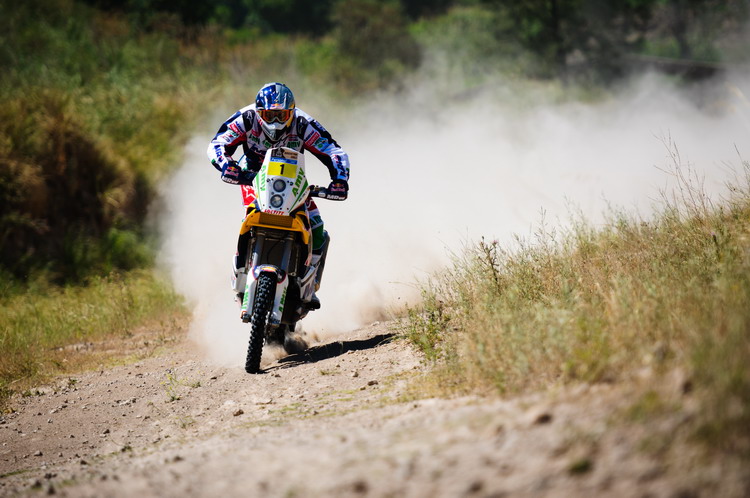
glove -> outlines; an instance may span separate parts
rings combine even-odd
[[[225,165],[222,171],[221,177],[222,181],[230,184],[251,185],[257,173],[257,172],[249,170],[243,170],[237,163],[232,161]]]
[[[333,180],[329,185],[327,189],[327,194],[326,199],[333,200],[342,201],[347,199],[348,195],[348,183],[343,180]]]
[[[239,177],[239,185],[252,185],[254,179],[258,171],[245,170],[241,170]]]
[[[221,177],[222,181],[227,183],[236,185],[240,183],[240,176],[242,172],[240,168],[235,161],[230,161],[222,168]]]

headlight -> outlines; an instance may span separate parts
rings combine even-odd
[[[276,209],[280,208],[282,205],[284,200],[282,196],[277,194],[273,195],[270,199],[270,206]]]
[[[281,179],[278,179],[274,181],[273,185],[273,189],[277,192],[281,192],[285,190],[287,186],[287,182]]]

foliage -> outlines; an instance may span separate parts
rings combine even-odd
[[[431,70],[436,67],[442,73],[448,72],[451,81],[462,81],[468,88],[480,84],[487,75],[501,74],[505,77],[522,77],[533,72],[534,63],[529,53],[519,42],[503,35],[513,28],[514,21],[500,12],[477,6],[453,8],[443,15],[433,19],[423,20],[414,24],[411,30],[415,38],[424,49],[426,62],[422,70]]]
[[[34,385],[46,376],[75,369],[77,365],[66,346],[77,343],[127,337],[137,329],[147,326],[157,326],[163,330],[168,329],[175,318],[184,313],[182,298],[175,293],[167,283],[144,271],[93,278],[87,285],[62,287],[50,285],[42,278],[30,283],[26,289],[9,293],[6,286],[0,300],[0,373],[0,391],[6,392],[21,385]]]
[[[512,23],[497,34],[500,38],[515,41],[535,55],[537,64],[533,67],[534,75],[545,78],[581,79],[585,77],[595,77],[607,79],[623,75],[625,68],[622,58],[624,54],[638,50],[658,0],[643,0],[623,2],[601,2],[582,0],[565,0],[516,2],[505,0],[487,0],[483,2]]]
[[[401,24],[403,20],[427,22],[461,9],[484,9],[503,25],[484,30],[496,39],[490,44],[519,44],[535,56],[535,64],[526,68],[527,74],[537,77],[610,81],[626,74],[631,66],[641,62],[628,56],[636,54],[648,54],[691,60],[720,60],[718,45],[727,33],[741,33],[749,12],[747,0],[620,0],[612,2],[589,0],[533,0],[522,2],[507,0],[390,0],[386,2],[341,0],[324,0],[312,3],[299,0],[223,0],[166,2],[162,0],[86,0],[101,8],[127,12],[138,20],[139,25],[150,26],[162,23],[167,15],[189,25],[207,25],[213,23],[249,34],[253,38],[275,33],[321,38],[334,29],[349,30],[344,24],[357,24],[365,8],[399,11],[392,19],[394,24]],[[389,23],[381,24],[379,30],[354,32],[354,38],[368,38],[374,43],[390,29]],[[398,35],[387,49],[398,47],[402,40]],[[379,12],[366,13],[376,26]]]
[[[729,450],[750,451],[750,338],[750,164],[745,163],[745,176],[734,185],[732,198],[715,207],[700,189],[700,183],[677,165],[674,173],[682,186],[675,197],[666,198],[662,212],[649,223],[614,210],[606,227],[594,230],[585,220],[576,220],[569,231],[559,233],[542,225],[533,244],[520,239],[516,250],[503,249],[497,242],[483,240],[455,259],[454,265],[425,284],[423,305],[411,311],[406,335],[434,361],[442,378],[449,379],[456,390],[481,389],[516,392],[562,383],[611,381],[646,367],[661,373],[676,367],[688,369],[704,401],[700,430],[717,446]]]
[[[17,278],[26,278],[34,271],[52,267],[57,281],[79,281],[92,274],[105,274],[115,268],[128,269],[149,263],[143,222],[157,182],[173,160],[174,143],[187,137],[185,126],[198,116],[200,97],[209,92],[197,76],[204,69],[178,41],[159,33],[134,37],[133,27],[120,19],[104,16],[69,0],[56,0],[40,5],[36,1],[6,5],[0,27],[5,38],[0,51],[0,62],[9,68],[0,78],[0,263]]]
[[[451,6],[460,6],[463,2],[458,2],[450,0],[401,0],[400,3],[402,6],[404,11],[410,19],[431,18],[444,14]]]
[[[524,2],[505,0],[483,0],[482,3],[499,15],[513,21],[509,27],[498,31],[497,35],[500,40],[513,40],[535,55],[536,63],[531,74],[543,78],[561,78],[565,80],[609,82],[624,76],[642,61],[633,55],[645,54],[666,56],[686,60],[719,60],[719,52],[715,47],[724,34],[730,32],[741,33],[748,16],[748,3],[744,0],[634,0],[611,2],[600,2],[592,0],[535,0]],[[682,67],[683,73],[689,74],[690,65],[675,65],[671,68]]]
[[[352,97],[386,89],[396,91],[411,72],[438,57],[462,76],[468,88],[481,83],[483,73],[539,78],[576,75],[601,81],[619,75],[621,61],[630,53],[718,58],[718,51],[734,47],[737,59],[747,58],[746,39],[736,34],[748,14],[746,0],[627,0],[605,3],[582,0],[514,2],[503,0],[323,0],[312,3],[299,0],[59,0],[0,1],[0,241],[0,293],[4,327],[15,307],[28,311],[26,302],[57,310],[94,303],[106,312],[91,284],[109,273],[147,267],[154,262],[145,215],[160,182],[178,162],[180,149],[197,120],[222,93],[243,104],[267,80],[282,79],[297,89],[312,89],[343,106]],[[525,283],[502,295],[513,305],[506,309],[489,299],[499,292],[481,282],[448,291],[465,300],[484,289],[480,299],[497,318],[512,319],[525,308],[528,316],[547,316],[560,322],[546,330],[546,356],[561,350],[572,363],[550,376],[597,379],[611,374],[618,354],[611,340],[593,332],[610,323],[603,316],[587,315],[572,324],[544,307],[550,304],[596,308],[607,299],[577,286],[578,271],[589,271],[588,265],[561,264],[557,253],[505,253],[488,243],[454,269],[457,277],[477,264],[508,260],[489,273],[501,280],[524,277]],[[465,319],[454,303],[440,300],[438,286],[425,292],[425,304],[433,313],[416,313],[413,339],[435,358],[460,350],[444,347],[444,331]],[[508,368],[494,383],[508,390],[533,370],[538,350],[530,343],[519,349],[529,370]],[[49,336],[55,341],[77,340],[75,321],[59,320],[34,337]],[[608,259],[594,250],[619,234],[593,234],[581,223],[581,247]],[[541,269],[533,270],[538,258],[569,272],[556,291]],[[647,290],[641,282],[602,280],[602,288]],[[584,345],[572,352],[563,348],[571,326]],[[11,347],[17,332],[6,327],[3,346]],[[33,339],[28,351],[41,351],[44,340]],[[21,364],[34,365],[32,357],[18,353]],[[743,385],[727,378],[707,382]],[[494,343],[481,344],[482,351],[491,351]],[[608,276],[612,263],[597,271]],[[37,327],[12,318],[19,327]],[[694,361],[714,361],[709,353]],[[514,336],[513,323],[502,329]],[[638,224],[625,218],[624,227]],[[99,333],[84,326],[84,334]]]
[[[89,4],[108,11],[127,12],[143,25],[154,25],[167,14],[175,16],[180,22],[189,25],[203,25],[212,22],[235,29],[250,28],[265,34],[272,33],[319,35],[323,34],[331,28],[329,15],[335,0],[320,0],[313,2],[301,0],[123,0],[84,0]]]
[[[380,2],[373,0],[340,0],[333,13],[333,20],[336,27],[333,34],[339,58],[335,76],[341,86],[353,86],[359,91],[372,89],[366,84],[373,81],[377,88],[393,81],[395,76],[402,74],[405,69],[415,69],[420,63],[420,48],[408,30],[407,19],[397,2]]]
[[[660,45],[667,49],[658,54],[688,60],[692,59],[705,60],[721,60],[714,45],[723,33],[736,30],[744,24],[748,16],[750,6],[746,0],[671,0],[664,2],[658,2],[655,6],[651,6],[653,11],[653,32],[650,37],[654,40],[661,40],[651,46]]]

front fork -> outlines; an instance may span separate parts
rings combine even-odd
[[[265,243],[265,236],[261,233],[256,236],[251,257],[246,261],[245,271],[250,268],[249,274],[252,278],[247,278],[247,272],[243,300],[241,308],[241,315],[243,322],[249,322],[252,315],[252,308],[255,298],[258,278],[261,273],[272,273],[275,277],[277,283],[274,301],[268,321],[269,325],[280,325],[283,314],[289,281],[288,272],[294,240],[294,234],[290,233],[284,239],[284,246],[280,266],[260,263]]]

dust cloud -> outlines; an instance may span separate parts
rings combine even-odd
[[[528,236],[543,218],[552,227],[566,224],[571,206],[597,224],[609,204],[647,216],[670,178],[662,169],[671,165],[667,143],[675,144],[683,162],[704,178],[707,193],[720,194],[733,169],[750,156],[750,77],[734,74],[698,89],[681,89],[657,75],[645,75],[608,97],[591,102],[559,101],[536,90],[530,94],[502,82],[438,99],[432,85],[418,85],[412,94],[380,97],[341,116],[331,117],[298,94],[298,105],[320,119],[349,153],[352,165],[350,198],[345,202],[318,202],[332,240],[320,296],[323,308],[310,314],[302,323],[304,330],[321,338],[379,319],[418,296],[416,281],[448,262],[451,253],[482,236],[508,243],[514,234]],[[194,309],[193,335],[206,345],[209,356],[222,363],[243,364],[249,326],[241,323],[229,282],[231,261],[242,214],[239,188],[224,184],[204,156],[211,134],[226,116],[210,117],[210,124],[187,145],[185,164],[164,187],[165,212],[161,216],[164,239],[162,262],[168,267],[178,290],[188,298]],[[308,154],[307,169],[313,183],[328,184],[325,168]]]

